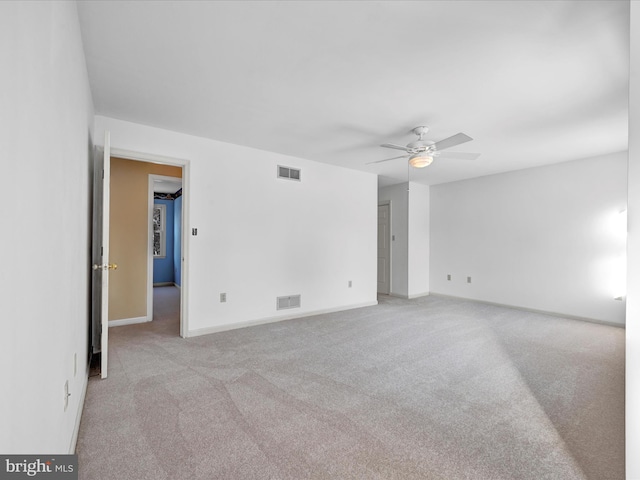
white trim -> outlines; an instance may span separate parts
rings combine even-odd
[[[191,165],[189,160],[144,153],[116,148],[111,148],[111,155],[121,158],[132,160],[176,166],[182,167],[183,202],[182,207],[182,248],[181,283],[180,332],[181,337],[186,338],[189,331],[188,303],[189,263],[190,217],[189,219],[190,207],[190,169]]]
[[[89,374],[89,370],[88,365],[83,375],[82,376],[83,380],[83,384],[81,390],[80,395],[74,428],[69,448],[69,454],[75,454],[79,432],[80,425],[88,386]]]
[[[230,324],[216,326],[193,330],[187,333],[188,338],[237,329],[266,324],[318,315],[343,311],[378,305],[376,301],[340,307],[313,311],[295,315],[280,316],[268,317],[255,320],[251,320]]]
[[[135,324],[144,323],[152,321],[153,316],[141,316],[143,317],[125,318],[127,319],[109,320],[109,327],[114,327]]]
[[[387,295],[392,297],[399,298],[407,300],[411,298],[407,295],[400,294],[394,293],[385,294],[379,293],[382,295]]]
[[[585,317],[576,316],[567,314],[550,311],[535,309],[519,306],[475,299],[471,298],[461,297],[437,293],[431,292],[430,296],[475,302],[483,304],[496,306],[514,309],[528,312],[554,316],[566,319],[582,321],[592,323],[621,328],[626,328],[624,324]]]
[[[431,292],[426,292],[408,295],[393,293],[386,294],[378,292],[378,293],[382,295],[386,295],[397,298],[408,300],[419,298],[431,295]],[[456,297],[452,297],[450,298],[454,298]]]
[[[428,296],[430,295],[430,292],[425,292],[421,293],[408,295],[407,299],[413,299]]]

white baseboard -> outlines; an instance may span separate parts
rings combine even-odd
[[[430,295],[430,292],[425,292],[421,293],[407,295],[394,293],[389,293],[388,295],[396,298],[407,299],[413,299],[422,297]]]
[[[454,299],[459,300],[464,300],[484,304],[515,309],[518,310],[554,316],[567,319],[582,321],[621,328],[626,328],[624,324],[596,319],[578,316],[550,311],[535,309],[519,306],[494,302],[486,301],[470,298],[449,295],[431,292],[430,295],[437,297]]]
[[[189,330],[186,335],[186,338],[193,337],[215,333],[243,328],[265,324],[324,314],[377,305],[377,301],[369,302],[328,309],[318,310],[295,315],[279,316],[270,317],[254,320],[245,321],[236,323],[203,328],[194,330]]]
[[[173,286],[179,289],[182,287],[174,282],[158,282],[160,283],[155,283],[154,282],[153,287],[156,287]]]
[[[391,293],[387,294],[392,297],[404,299],[409,299],[409,297],[407,295],[399,294],[391,292]]]
[[[109,322],[109,327],[113,327],[127,325],[142,323],[148,322],[153,319],[145,316],[143,317],[129,318],[125,319],[111,320]]]
[[[79,432],[80,425],[83,411],[84,404],[88,386],[89,369],[87,365],[86,370],[83,375],[83,383],[80,395],[74,428],[70,445],[69,450],[69,454],[75,454]]]
[[[408,299],[413,299],[422,297],[431,295],[430,294],[430,292],[424,292],[422,293],[412,294],[408,296]]]

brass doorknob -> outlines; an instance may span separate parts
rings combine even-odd
[[[102,271],[111,270],[115,270],[118,268],[118,264],[112,263],[114,264],[105,264],[101,265],[99,264],[95,264],[92,266],[93,270],[104,270]]]

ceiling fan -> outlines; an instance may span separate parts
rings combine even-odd
[[[366,163],[373,164],[408,157],[410,165],[416,168],[423,168],[431,164],[435,157],[458,159],[474,160],[480,156],[480,154],[474,153],[450,152],[442,152],[442,150],[473,140],[473,139],[464,133],[460,133],[436,142],[423,139],[429,130],[427,126],[419,126],[412,129],[412,133],[418,136],[418,140],[409,143],[405,146],[389,143],[381,144],[382,147],[406,151],[406,154],[392,158]]]

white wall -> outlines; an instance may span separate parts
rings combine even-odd
[[[431,187],[431,292],[570,315],[624,325],[625,303],[613,299],[624,290],[624,266],[625,232],[618,213],[626,208],[626,152],[440,185]],[[466,283],[466,276],[472,276],[472,284]],[[447,281],[447,274],[452,274],[452,281]]]
[[[408,229],[408,246],[408,294],[410,298],[429,294],[430,250],[430,186],[409,182]]]
[[[104,117],[96,116],[96,138],[102,138],[104,129],[111,132],[112,148],[190,160],[190,178],[188,182],[189,215],[186,219],[187,232],[196,227],[199,235],[188,237],[190,260],[187,272],[189,335],[205,333],[248,323],[374,304],[376,300],[377,178],[373,175],[311,161],[192,136]],[[302,294],[302,308],[294,310],[276,311],[276,296]],[[301,182],[276,179],[277,164],[303,169]],[[227,303],[219,303],[219,293],[227,293]],[[353,287],[347,288],[351,279]]]
[[[69,453],[87,379],[89,263],[89,158],[93,112],[75,3],[59,2],[0,2],[0,61],[3,73],[0,77],[0,152],[3,164],[3,207],[0,214],[3,294],[0,303],[0,381],[0,453]],[[63,390],[66,379],[70,385],[70,402],[66,413],[63,408]],[[74,376],[74,354],[78,354],[77,371]]]
[[[408,236],[409,232],[408,227],[408,183],[402,183],[394,185],[380,188],[378,194],[378,203],[390,202],[391,222],[391,233],[393,237],[391,244],[391,280],[390,295],[398,296],[407,298],[409,294],[408,285],[408,267],[409,245]]]
[[[626,479],[640,480],[640,406],[640,82],[640,5],[636,2],[631,2],[631,41],[630,74],[629,126],[628,191],[628,247],[627,254],[628,270],[626,327]]]

